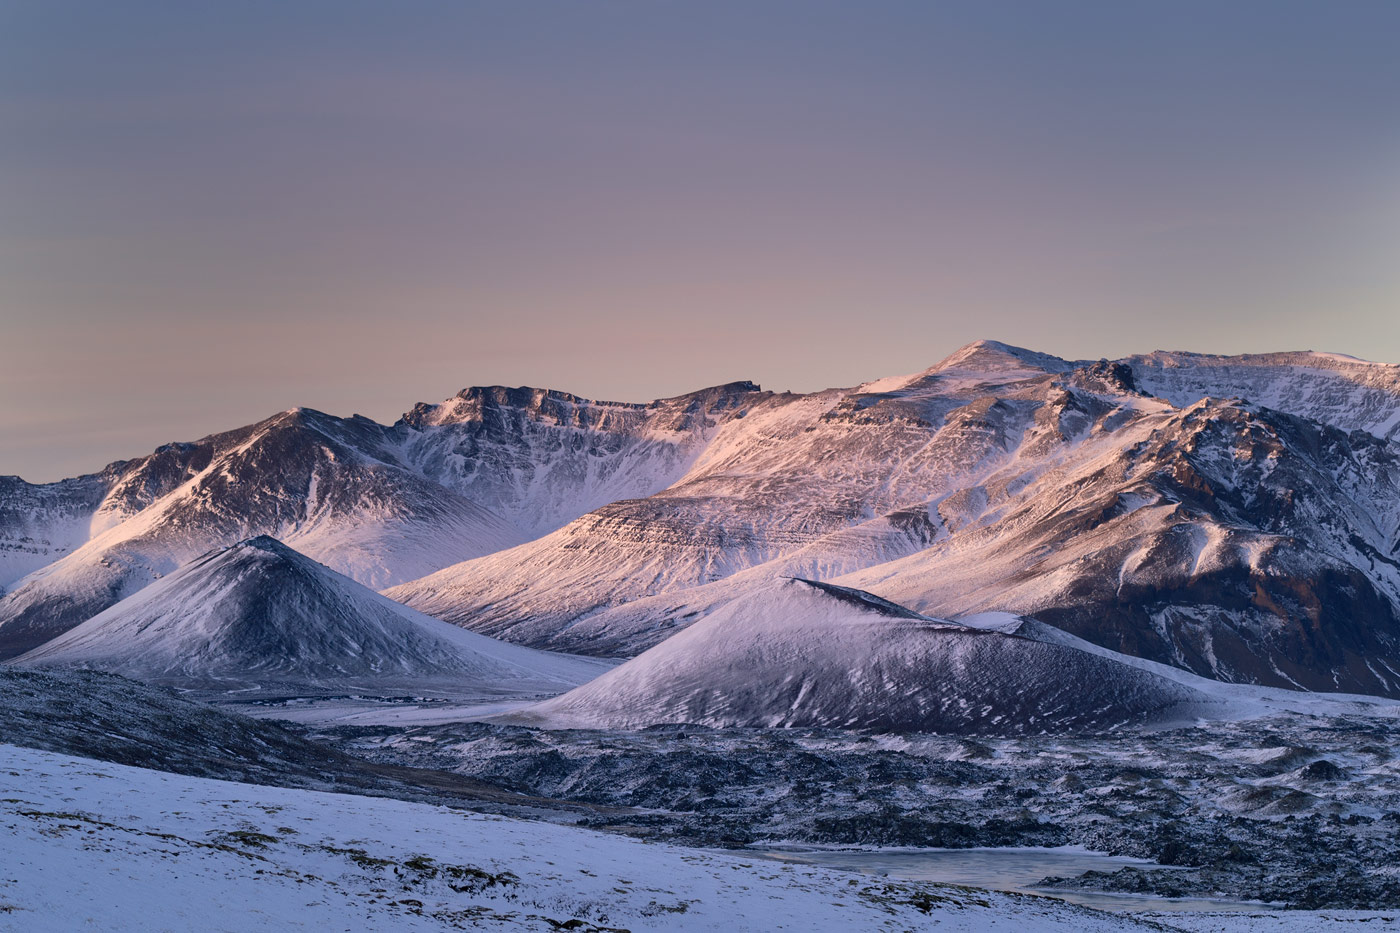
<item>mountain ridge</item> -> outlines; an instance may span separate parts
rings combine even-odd
[[[1130,363],[1101,361],[1065,372],[1039,354],[1031,371],[999,345],[978,344],[921,377],[800,397],[801,401],[727,425],[689,475],[655,498],[611,504],[544,538],[388,590],[390,595],[447,620],[537,647],[635,655],[741,594],[736,590],[709,604],[703,594],[777,575],[816,575],[873,590],[944,615],[993,608],[1046,614],[1092,641],[1213,676],[1287,686],[1393,694],[1400,686],[1400,585],[1389,562],[1400,545],[1397,454],[1388,440],[1246,402],[1214,399],[1208,392],[1181,407],[1144,392]],[[1031,539],[1047,554],[1104,527],[1104,547],[1079,567],[1060,567],[1039,592],[1025,589],[1026,574],[1044,559],[1028,549],[999,576],[978,576],[972,563],[952,563],[939,581],[930,566],[891,589],[879,568],[975,548],[980,540],[990,552]],[[958,579],[976,580],[976,601],[943,595]],[[1103,591],[1094,579],[1145,581]],[[991,368],[975,362],[991,351]],[[1095,614],[1110,621],[1096,631]]]
[[[626,409],[630,423],[590,433],[553,420],[541,409],[496,407],[499,418],[415,428],[404,419],[385,426],[358,415],[342,419],[308,408],[291,408],[252,425],[160,447],[149,456],[110,464],[103,472],[52,484],[0,483],[0,617],[0,658],[27,651],[213,548],[261,533],[283,538],[367,585],[382,586],[414,578],[467,557],[494,552],[619,498],[650,495],[684,470],[716,414],[723,418],[740,398],[758,391],[753,384],[741,381]],[[510,390],[532,398],[550,399],[546,390]]]
[[[96,480],[86,476],[45,487],[0,483],[0,559],[31,568],[0,600],[0,655],[26,650],[218,545],[262,532],[276,535],[429,614],[523,644],[612,655],[635,655],[779,575],[834,580],[947,615],[995,608],[1036,613],[1091,641],[1221,678],[1324,689],[1400,692],[1400,450],[1400,368],[1307,351],[1227,357],[1167,350],[1118,360],[1072,361],[995,341],[977,341],[916,374],[793,396],[739,381],[648,403],[596,402],[552,389],[466,388],[442,404],[416,406],[392,425],[298,409],[197,443],[167,445]],[[85,515],[99,537],[79,542]]]

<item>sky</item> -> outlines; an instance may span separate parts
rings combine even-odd
[[[743,378],[799,392],[920,370],[983,336],[1072,358],[1114,357],[1161,348],[1230,353],[1312,348],[1400,363],[1400,2],[987,2],[417,2],[190,2],[3,0],[0,4],[0,472],[48,482],[300,406],[391,421],[418,401],[438,401],[469,385],[534,385],[635,402]]]

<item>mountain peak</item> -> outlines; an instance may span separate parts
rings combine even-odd
[[[956,370],[990,371],[1035,370],[1047,373],[1056,373],[1075,368],[1076,364],[1055,356],[1015,346],[991,339],[982,339],[965,345],[933,367],[932,372]]]
[[[13,662],[24,666],[97,668],[137,679],[198,688],[300,684],[322,688],[328,684],[352,682],[359,688],[401,689],[405,681],[480,695],[541,692],[573,686],[597,675],[606,665],[506,644],[435,620],[391,601],[268,536],[262,534],[197,559]]]
[[[1053,356],[989,339],[981,339],[963,346],[933,366],[921,372],[903,376],[887,377],[861,384],[858,389],[861,393],[875,394],[927,388],[936,384],[947,387],[946,376],[955,375],[962,377],[994,375],[997,381],[1006,383],[1066,372],[1087,364],[1088,361],[1069,361]],[[968,385],[987,384],[988,379],[973,378]]]
[[[740,380],[707,387],[677,396],[659,399],[652,405],[684,400],[718,398],[723,397],[761,392],[761,385],[750,380]]]
[[[298,553],[273,536],[265,534],[260,534],[241,541],[231,546],[229,550],[246,549],[254,549],[268,552],[281,556],[300,556]]]

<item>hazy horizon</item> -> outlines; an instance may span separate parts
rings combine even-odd
[[[0,475],[18,475],[30,482],[50,482],[98,471],[110,463],[145,456],[162,444],[197,441],[207,436],[253,424],[292,408],[310,408],[341,417],[362,415],[384,424],[394,423],[418,403],[438,404],[471,387],[497,385],[562,391],[594,401],[630,403],[645,403],[732,382],[754,381],[765,391],[806,393],[833,388],[847,388],[885,377],[912,374],[931,367],[966,344],[960,344],[932,359],[927,366],[870,374],[864,378],[842,383],[818,380],[810,385],[779,386],[743,376],[700,382],[681,390],[637,397],[580,392],[568,386],[510,382],[471,382],[433,397],[423,396],[397,405],[392,401],[350,409],[341,406],[298,403],[253,412],[251,405],[242,407],[251,414],[234,423],[201,426],[196,433],[179,436],[156,436],[150,428],[139,424],[126,436],[117,438],[118,428],[110,433],[89,429],[80,440],[81,449],[86,452],[98,438],[110,440],[112,450],[134,448],[131,452],[109,457],[96,463],[76,465],[65,472],[49,476],[30,476],[0,471]],[[1209,352],[1178,347],[1158,347],[1126,354],[1096,355],[1064,354],[1001,340],[997,342],[1048,353],[1069,360],[1115,359],[1152,351]],[[1256,351],[1261,353],[1314,351],[1336,353],[1316,346]],[[53,441],[45,437],[45,449],[53,449]],[[197,424],[198,414],[191,414],[189,424]]]
[[[300,406],[391,421],[419,401],[437,402],[470,385],[532,385],[617,401],[643,401],[746,378],[775,390],[809,391],[925,369],[967,342],[986,337],[1070,358],[1115,358],[1164,348],[1226,354],[1312,349],[1400,363],[1400,151],[1399,5],[1378,2],[1131,5],[1108,3],[592,3],[584,5],[274,2],[207,7],[20,0],[0,8],[0,397],[0,473],[48,482]]]

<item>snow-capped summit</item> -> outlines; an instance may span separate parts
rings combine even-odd
[[[1071,362],[1055,356],[989,339],[982,339],[963,346],[935,365],[931,371],[940,372],[971,371],[991,372],[1004,371],[1042,373],[1055,373],[1064,372],[1084,364]]]
[[[957,386],[980,386],[1009,383],[1068,371],[1085,364],[1072,362],[1054,356],[988,339],[982,339],[963,346],[929,368],[911,375],[878,379],[858,386],[853,392],[863,395],[900,394],[925,390],[937,385],[939,391],[946,392]]]
[[[382,586],[417,577],[453,560],[486,554],[525,538],[501,517],[405,466],[379,424],[357,417],[342,419],[306,408],[277,414],[257,424],[190,443],[166,444],[147,457],[112,465],[99,474],[45,487],[22,484],[4,491],[7,511],[22,512],[28,518],[0,528],[0,552],[10,540],[48,539],[61,544],[53,561],[14,581],[0,601],[0,658],[10,657],[43,643],[208,551],[259,534],[270,534],[363,583]]]
[[[351,683],[360,689],[449,689],[464,695],[533,695],[556,692],[586,681],[609,667],[601,662],[509,645],[432,619],[392,602],[264,534],[209,553],[68,632],[11,662],[20,666],[95,668],[150,682],[209,689],[251,686],[309,685],[324,690]]]

